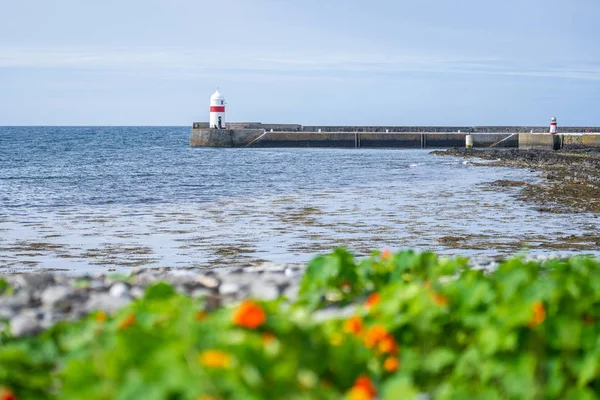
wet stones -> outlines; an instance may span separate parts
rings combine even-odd
[[[27,310],[13,317],[10,321],[10,332],[13,336],[17,337],[34,335],[42,330],[42,325],[35,312],[31,310]]]
[[[306,267],[297,264],[284,265],[266,263],[253,267],[213,269],[187,269],[183,270],[166,268],[136,270],[127,277],[117,278],[110,275],[81,276],[41,273],[10,275],[3,276],[12,289],[0,297],[0,331],[7,329],[12,336],[26,336],[35,334],[60,321],[77,319],[96,311],[102,311],[112,315],[136,299],[143,297],[147,287],[158,282],[165,282],[174,286],[179,293],[205,299],[207,307],[212,308],[234,303],[248,297],[266,300],[275,299],[282,295],[291,300],[296,298],[300,280]]]
[[[50,286],[43,291],[40,297],[41,302],[43,307],[49,309],[60,311],[67,311],[70,309],[72,302],[75,298],[75,292],[72,288],[64,286]]]

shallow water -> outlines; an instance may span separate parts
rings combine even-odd
[[[521,169],[480,167],[462,159],[430,155],[428,150],[304,149],[208,149],[188,147],[189,127],[0,128],[0,267],[11,270],[61,269],[82,272],[126,269],[133,266],[212,267],[252,263],[258,261],[299,262],[343,244],[361,255],[375,248],[416,248],[450,255],[501,256],[515,253],[526,244],[530,253],[548,253],[543,246],[561,237],[598,231],[600,223],[591,214],[559,215],[537,212],[533,207],[517,200],[518,187],[498,191],[489,186],[498,179],[538,182],[537,173]],[[578,251],[576,246],[561,253]]]

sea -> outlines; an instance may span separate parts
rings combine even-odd
[[[430,154],[431,149],[346,149],[312,148],[280,149],[252,148],[224,149],[189,147],[190,127],[0,127],[0,272],[52,270],[80,273],[93,273],[151,267],[204,268],[256,265],[263,262],[302,263],[342,245],[361,257],[376,249],[435,251],[442,255],[496,258],[519,254],[555,255],[577,253],[578,247],[557,249],[553,244],[562,238],[598,231],[600,223],[592,214],[563,215],[540,212],[536,206],[519,200],[520,187],[498,189],[492,184],[499,179],[535,183],[541,181],[537,172],[524,169],[482,166],[478,161]]]

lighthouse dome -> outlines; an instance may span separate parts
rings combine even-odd
[[[218,89],[217,89],[213,95],[210,97],[211,101],[214,100],[224,100],[224,96],[220,93]]]

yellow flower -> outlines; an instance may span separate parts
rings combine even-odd
[[[371,400],[372,398],[369,393],[365,388],[361,387],[353,387],[348,393],[348,399],[351,400]]]
[[[198,359],[199,363],[205,366],[215,368],[228,368],[231,364],[231,356],[227,353],[223,352],[219,350],[205,350],[199,354]]]

